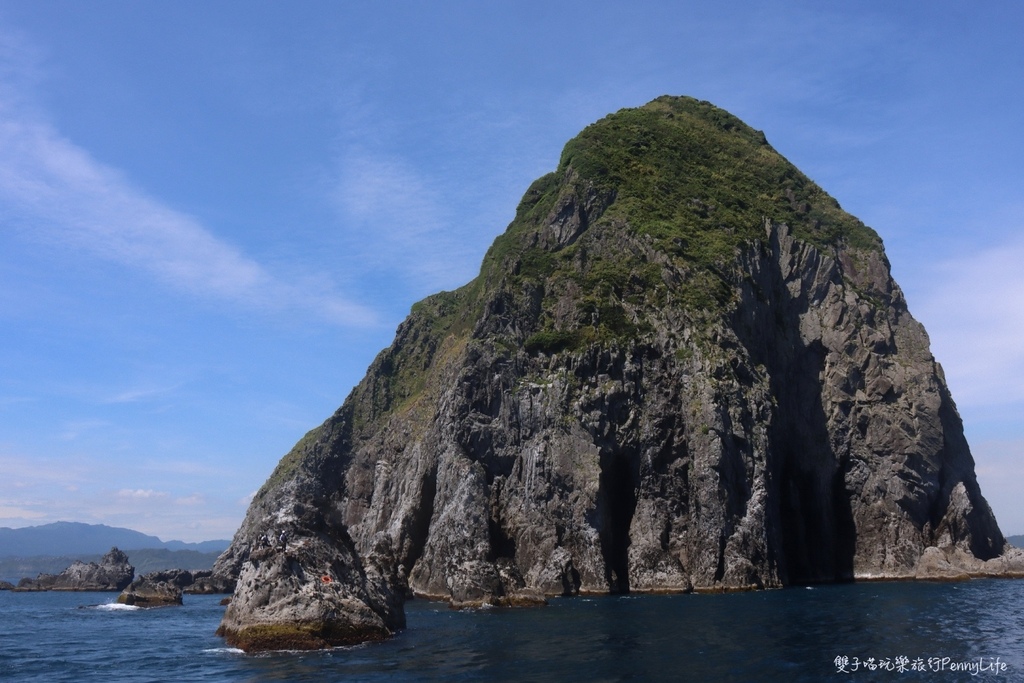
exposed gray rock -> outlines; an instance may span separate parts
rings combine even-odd
[[[339,410],[295,446],[256,496],[231,546],[217,561],[216,574],[240,577],[221,630],[244,649],[321,646],[385,636],[402,623],[403,592],[448,600],[455,606],[537,604],[546,596],[633,591],[728,591],[837,580],[1013,575],[1021,559],[1004,553],[1005,541],[979,489],[962,425],[922,326],[911,317],[877,237],[769,148],[763,137],[723,112],[688,100],[658,100],[638,116],[618,114],[595,126],[594,140],[567,145],[561,169],[531,186],[508,232],[494,244],[473,284],[420,302]],[[645,213],[647,196],[629,195],[625,174],[671,166],[694,139],[707,147],[687,168],[654,184],[657,193],[708,191],[684,204],[700,230]],[[686,174],[725,178],[756,172],[785,184],[735,196],[732,185],[689,185]],[[786,220],[734,218],[766,197]],[[661,149],[651,131],[677,125],[695,128]],[[586,144],[624,146],[595,161],[582,159]],[[759,180],[742,176],[735,188],[756,187]],[[724,205],[733,218],[714,218]]]
[[[151,607],[183,604],[183,594],[210,594],[233,593],[236,583],[234,579],[214,575],[210,570],[191,571],[178,569],[151,572],[136,579],[123,590],[117,601],[123,604],[145,607]]]
[[[99,564],[76,561],[59,574],[41,574],[35,579],[22,579],[15,590],[21,591],[121,591],[133,581],[134,569],[129,562],[128,555],[116,548],[112,548],[101,560]]]
[[[228,594],[233,593],[236,583],[235,579],[228,577],[215,575],[212,570],[191,571],[192,581],[188,586],[182,586],[183,590],[186,594]]]
[[[238,584],[218,631],[232,645],[247,651],[313,649],[384,639],[405,624],[402,607],[405,591],[404,584],[395,573],[397,566],[385,537],[360,560],[348,538],[331,536],[298,526],[292,521],[288,526],[295,533],[279,530],[272,544],[260,543],[250,551],[238,579]]]
[[[0,581],[0,591],[9,590],[14,590],[15,586],[9,582],[5,581]]]
[[[183,604],[183,588],[193,585],[193,577],[191,573],[185,570],[170,570],[150,573],[136,579],[118,595],[117,603],[142,607],[159,607]]]
[[[984,561],[962,550],[948,546],[942,549],[930,547],[925,550],[918,564],[914,578],[925,580],[961,580],[971,578],[1024,578],[1024,550],[1017,548],[1009,548],[1000,556]]]

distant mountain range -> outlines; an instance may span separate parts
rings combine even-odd
[[[1006,537],[1006,539],[1009,543],[1015,547],[1020,548],[1024,548],[1024,535],[1015,535]]]
[[[174,540],[165,542],[157,537],[144,534],[130,529],[71,522],[57,522],[39,526],[14,529],[0,526],[0,558],[46,556],[101,555],[115,546],[125,551],[144,549],[188,550],[204,553],[219,553],[228,547],[230,540],[214,540],[197,543],[188,543]]]

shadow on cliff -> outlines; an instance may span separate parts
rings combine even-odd
[[[782,578],[785,584],[797,584],[854,580],[853,563],[856,547],[856,532],[850,498],[845,486],[846,472],[829,442],[827,420],[820,398],[819,374],[824,365],[824,354],[819,345],[793,345],[793,362],[772,372],[772,382],[778,402],[778,412],[773,424],[775,452],[771,455],[777,476],[779,525],[784,561]]]
[[[743,302],[737,312],[735,328],[754,366],[764,366],[776,405],[770,428],[768,463],[771,474],[769,519],[775,520],[768,530],[775,546],[781,548],[780,578],[786,585],[853,580],[856,531],[850,495],[845,485],[848,464],[837,453],[830,442],[828,419],[822,404],[822,378],[827,353],[820,341],[805,342],[800,332],[801,318],[811,306],[806,280],[794,295],[779,262],[797,256],[784,252],[775,228],[743,287]],[[832,268],[828,280],[839,277]],[[828,268],[819,260],[817,268]]]

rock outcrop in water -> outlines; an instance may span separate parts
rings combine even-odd
[[[101,560],[99,564],[93,562],[87,563],[76,561],[59,574],[41,574],[35,579],[22,579],[15,590],[22,591],[121,591],[133,581],[134,569],[125,553],[113,547]]]
[[[403,624],[402,599],[407,593],[444,599],[456,605],[537,603],[546,596],[633,591],[722,591],[868,578],[905,578],[1024,571],[1022,557],[1004,555],[1005,541],[978,486],[959,417],[922,326],[911,317],[877,236],[772,149],[763,136],[723,110],[688,98],[660,98],[640,109],[624,110],[595,123],[566,145],[558,170],[531,185],[507,231],[495,241],[473,283],[420,301],[338,411],[287,454],[253,501],[245,520],[214,571],[239,578],[220,632],[242,648],[318,647],[384,637]]]
[[[183,605],[183,589],[192,584],[193,580],[191,573],[183,570],[173,570],[146,574],[136,579],[120,593],[117,599],[117,603],[141,607],[157,607],[179,605]]]
[[[151,607],[183,604],[183,594],[215,594],[232,593],[235,588],[235,580],[225,577],[214,576],[212,571],[207,570],[193,571],[178,569],[172,569],[147,573],[131,582],[122,592],[116,602],[144,607]]]

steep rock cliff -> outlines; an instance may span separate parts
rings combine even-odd
[[[532,603],[549,596],[592,592],[726,590],[859,578],[912,578],[937,566],[998,573],[1021,562],[1002,558],[1005,542],[978,486],[961,422],[921,325],[911,317],[877,236],[773,150],[762,134],[706,102],[668,97],[603,118],[566,145],[558,170],[531,185],[507,231],[495,241],[473,283],[420,301],[338,411],[294,446],[258,494],[216,572],[240,578],[221,631],[237,639],[257,624],[302,640],[288,625],[304,623],[306,647],[384,636],[402,623],[402,596],[410,593],[446,599],[457,605]]]

